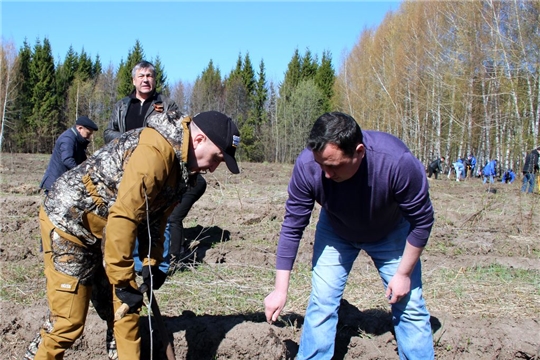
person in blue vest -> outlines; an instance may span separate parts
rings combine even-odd
[[[494,176],[496,176],[497,171],[496,173],[497,160],[493,159],[495,160],[492,160],[484,167],[482,171],[483,177],[483,183],[485,184],[489,178],[490,183],[493,184],[494,182]]]
[[[512,169],[508,169],[503,175],[501,179],[501,182],[504,183],[509,183],[509,184],[513,183],[516,177],[516,176]]]
[[[81,116],[76,119],[75,125],[63,132],[57,139],[47,168],[40,184],[40,188],[46,193],[50,190],[57,178],[67,171],[77,166],[87,159],[86,149],[94,132],[98,130],[98,126],[90,119],[86,116]]]

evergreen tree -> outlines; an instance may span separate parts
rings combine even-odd
[[[324,112],[330,112],[333,108],[332,104],[332,100],[334,93],[334,85],[336,77],[332,64],[331,53],[328,51],[324,51],[323,54],[320,66],[318,68],[315,77],[315,83],[321,90],[323,94],[323,102],[322,107]]]
[[[237,59],[237,60],[235,69],[231,71],[231,72],[228,77],[225,81],[225,84],[230,78],[230,80],[238,78],[241,78],[242,74],[243,62],[242,57],[240,52]]]
[[[132,69],[136,64],[144,59],[144,51],[138,39],[136,42],[132,50],[128,54],[127,59],[125,63],[122,61],[118,70],[117,76],[118,78],[118,83],[117,98],[118,100],[130,94],[134,90],[132,74]]]
[[[60,96],[64,95],[71,84],[74,78],[76,72],[79,66],[78,63],[78,54],[73,50],[72,46],[70,46],[64,60],[64,62],[58,65],[56,75],[57,73],[56,81],[58,94]]]
[[[63,63],[58,64],[56,74],[56,82],[58,98],[58,105],[60,116],[59,122],[67,125],[70,121],[68,98],[68,92],[75,78],[79,65],[79,58],[77,53],[73,49],[71,45],[66,55]]]
[[[155,78],[156,82],[156,90],[158,93],[162,93],[166,96],[167,96],[171,95],[166,82],[167,78],[163,69],[163,67],[159,55],[158,55],[153,63],[155,70],[156,74]]]
[[[250,98],[254,95],[255,91],[255,82],[256,84],[255,78],[255,74],[248,52],[244,58],[244,60],[241,73],[242,74],[242,78],[244,85],[246,88]]]
[[[268,97],[268,91],[266,86],[264,62],[262,60],[259,67],[258,81],[253,83],[255,87],[252,99],[253,105],[247,121],[241,128],[242,140],[242,151],[245,155],[248,161],[259,162],[264,161],[265,157],[265,149],[263,144],[261,135],[263,124],[266,124],[267,120],[267,115],[265,109],[265,104]]]
[[[55,71],[55,67],[50,45],[49,40],[45,38],[42,46],[38,38],[34,50],[33,58],[30,65],[30,74],[33,87],[31,102],[33,106],[32,113],[29,119],[30,128],[28,130],[32,135],[33,144],[27,150],[30,152],[48,152],[52,151],[54,141],[62,130],[59,125],[58,110],[58,98],[56,90]]]
[[[15,145],[15,150],[23,152],[25,149],[23,148],[26,140],[26,131],[33,107],[32,102],[32,94],[34,85],[30,73],[30,66],[32,59],[32,50],[26,39],[19,51],[18,58],[18,65],[16,71],[16,83],[18,84],[17,93],[14,103],[13,127],[13,131],[9,132],[10,136],[10,141]]]
[[[259,65],[258,80],[255,85],[254,99],[253,103],[254,113],[258,124],[264,124],[267,120],[267,116],[265,108],[266,102],[268,98],[268,91],[266,82],[266,78],[264,61],[262,59]]]
[[[305,54],[301,61],[300,69],[301,79],[304,80],[314,79],[316,75],[318,67],[317,60],[312,58],[311,51],[307,49]]]
[[[208,111],[212,110],[217,111],[223,111],[223,106],[222,102],[223,94],[223,87],[219,68],[215,68],[211,59],[208,65],[203,71],[202,75],[196,79],[193,88],[192,95],[190,101],[190,106],[193,114],[203,111]]]
[[[85,82],[88,80],[93,78],[93,64],[90,58],[83,48],[80,55],[79,56],[78,66],[76,71],[78,79],[83,82]]]
[[[100,57],[99,55],[96,55],[96,58],[94,63],[92,67],[92,78],[95,79],[102,73],[102,66],[101,62]]]
[[[279,90],[280,98],[286,101],[290,96],[292,92],[297,86],[301,79],[301,59],[299,54],[298,49],[296,49],[292,58],[288,65],[287,71],[286,71],[283,83],[280,86]]]

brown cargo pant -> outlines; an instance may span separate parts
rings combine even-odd
[[[102,255],[100,249],[89,249],[82,245],[78,239],[55,228],[41,208],[39,216],[43,245],[45,272],[47,287],[47,295],[50,313],[49,317],[40,331],[40,341],[34,359],[38,360],[47,359],[63,359],[65,351],[82,335],[92,293],[92,285],[96,271],[102,264]],[[140,359],[139,312],[127,314],[114,324],[114,331],[117,344],[119,359]],[[121,302],[113,293],[114,312],[120,307]],[[134,281],[133,288],[138,287]]]

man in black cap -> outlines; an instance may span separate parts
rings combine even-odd
[[[64,132],[58,137],[46,171],[40,184],[40,188],[46,193],[50,190],[52,185],[60,175],[85,161],[87,157],[86,150],[93,132],[98,130],[98,126],[86,116],[80,116],[76,121],[75,125]]]
[[[149,289],[159,289],[167,276],[158,268],[163,259],[164,230],[169,213],[190,187],[198,173],[215,170],[224,161],[232,173],[240,172],[234,156],[240,141],[240,134],[232,119],[221,113],[213,112],[200,113],[192,119],[175,111],[154,114],[149,118],[147,126],[125,132],[118,140],[112,141],[95,152],[83,163],[60,176],[56,181],[42,203],[39,217],[44,250],[44,258],[48,305],[50,311],[39,333],[28,346],[24,359],[62,359],[66,350],[82,335],[91,298],[100,296],[94,304],[95,310],[112,325],[117,346],[118,359],[140,359],[141,336],[139,330],[140,311],[143,304],[143,296],[136,281],[132,253],[138,237],[140,259],[143,263],[142,277]],[[114,321],[110,318],[125,303],[130,309],[122,318]]]

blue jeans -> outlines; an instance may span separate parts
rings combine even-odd
[[[494,180],[493,175],[484,175],[483,179],[483,183],[484,185],[487,181],[487,180],[489,176],[490,183],[493,184],[494,184]]]
[[[410,225],[404,220],[386,237],[375,243],[351,243],[336,235],[331,226],[326,213],[322,209],[317,226],[313,254],[312,290],[306,312],[297,359],[331,359],[334,354],[335,337],[340,303],[349,273],[360,250],[364,250],[372,259],[380,275],[385,288],[396,272],[403,253]],[[434,350],[429,313],[426,308],[422,294],[421,265],[419,260],[411,276],[411,292],[399,302],[391,306],[393,320],[400,359],[434,359]],[[383,290],[380,296],[384,296]]]
[[[535,175],[534,173],[526,172],[524,174],[523,180],[523,184],[521,190],[523,192],[527,192],[527,185],[528,187],[528,193],[532,193],[535,185]]]
[[[170,265],[170,256],[169,252],[170,242],[170,231],[169,227],[171,226],[167,223],[164,234],[164,249],[163,256],[164,260],[159,265],[159,269],[167,275]],[[138,250],[139,244],[136,238],[135,248],[133,252],[133,255],[135,271],[138,272],[142,271],[142,263],[139,257]]]
[[[463,164],[461,163],[453,163],[456,174],[456,179],[463,179],[465,175],[465,169]]]

